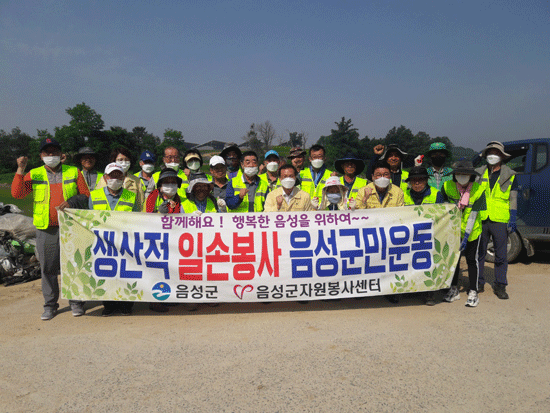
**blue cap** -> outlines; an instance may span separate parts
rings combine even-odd
[[[270,155],[274,155],[278,157],[280,160],[280,157],[278,153],[274,150],[270,150],[264,155],[264,159],[267,159]]]
[[[156,161],[156,157],[155,156],[151,151],[147,150],[143,151],[140,157],[140,160],[143,161],[150,161],[154,162]]]

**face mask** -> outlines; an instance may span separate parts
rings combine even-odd
[[[180,167],[180,164],[178,163],[165,163],[165,166],[168,168],[170,168],[176,171],[176,172],[179,171]]]
[[[61,160],[60,156],[46,156],[42,158],[45,165],[51,168],[54,168],[58,166]]]
[[[177,184],[162,184],[161,187],[161,192],[169,197],[171,197],[175,195],[177,191]]]
[[[444,156],[433,156],[435,157],[431,157],[432,164],[436,167],[440,167],[445,163],[446,157]]]
[[[228,165],[227,168],[230,172],[234,172],[238,170],[239,168],[238,166]]]
[[[197,171],[200,167],[200,161],[196,160],[192,160],[187,163],[188,168],[192,171]]]
[[[119,161],[115,163],[119,164],[122,168],[124,173],[125,173],[129,170],[130,166],[130,162],[126,161]]]
[[[470,175],[455,175],[455,178],[458,183],[463,186],[465,186],[469,183],[470,179]]]
[[[320,159],[314,159],[316,160],[312,160],[311,163],[314,168],[318,169],[322,167],[324,163],[324,160]]]
[[[244,170],[244,174],[250,177],[255,176],[258,174],[258,167],[245,167]]]
[[[500,156],[496,155],[487,155],[487,163],[490,165],[494,165],[498,164],[501,160]]]
[[[330,193],[332,194],[327,194],[327,198],[330,203],[332,204],[336,204],[340,202],[342,198],[342,196],[340,193],[336,194],[337,193]]]
[[[123,184],[123,180],[117,179],[106,179],[107,187],[112,190],[115,191],[117,191],[121,188]]]
[[[374,180],[375,185],[380,188],[387,188],[390,183],[390,178],[382,177],[379,178]]]
[[[289,178],[283,178],[285,179],[281,180],[281,184],[284,188],[289,189],[294,187],[296,182],[297,181],[293,178]]]
[[[155,168],[156,167],[152,164],[143,164],[141,167],[142,171],[149,174],[153,172]]]
[[[269,162],[266,167],[269,172],[276,172],[279,166],[277,162]]]

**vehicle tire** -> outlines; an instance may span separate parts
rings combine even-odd
[[[515,232],[508,235],[507,248],[507,258],[509,263],[514,261],[518,257],[522,250],[523,246],[522,242],[518,233]],[[489,240],[486,257],[486,262],[494,263],[495,258],[494,253],[494,249],[493,242],[492,238]]]

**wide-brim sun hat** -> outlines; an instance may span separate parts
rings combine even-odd
[[[210,190],[212,190],[214,186],[213,182],[209,181],[204,173],[202,173],[196,175],[195,179],[191,180],[188,187],[186,188],[186,192],[190,194],[191,194],[193,189],[196,184],[207,184],[210,186]]]
[[[435,142],[430,145],[430,146],[427,152],[427,155],[430,156],[430,153],[437,151],[443,152],[446,153],[447,158],[451,156],[450,152],[447,148],[444,142]]]
[[[342,174],[346,174],[345,173],[343,169],[343,164],[347,162],[352,162],[355,164],[356,168],[355,175],[358,175],[364,170],[365,166],[365,162],[357,157],[351,154],[348,154],[342,158],[335,161],[335,167],[336,171]]]
[[[459,174],[472,175],[479,176],[480,174],[476,171],[475,170],[471,161],[467,160],[459,160],[452,165],[453,173],[455,174]]]
[[[386,158],[389,152],[395,151],[401,154],[402,159],[403,158],[408,154],[402,150],[395,144],[391,144],[387,145],[384,152],[380,158],[386,160]]]
[[[331,176],[326,180],[325,185],[323,189],[323,192],[325,192],[327,187],[328,188],[329,188],[333,186],[342,187],[347,190],[347,187],[341,183],[340,178],[335,176]]]
[[[221,157],[226,158],[228,153],[229,152],[234,151],[237,153],[237,157],[240,159],[242,156],[242,152],[240,148],[234,143],[228,143],[224,148],[220,154]]]
[[[405,182],[409,182],[411,178],[416,178],[420,177],[422,178],[429,179],[429,176],[426,168],[421,166],[416,166],[410,169],[408,178],[403,181]]]
[[[483,149],[482,154],[483,157],[486,157],[486,154],[489,149],[496,149],[500,151],[506,159],[512,156],[504,151],[504,145],[500,142],[496,141],[492,141],[487,145],[485,149]]]
[[[160,188],[162,181],[168,178],[176,178],[178,186],[179,187],[181,186],[182,182],[182,178],[180,178],[175,170],[171,168],[164,168],[160,173],[157,183],[157,188]]]
[[[79,163],[84,156],[88,155],[93,156],[97,159],[98,155],[92,148],[88,147],[83,147],[79,149],[78,153],[74,155],[73,160],[77,163]]]

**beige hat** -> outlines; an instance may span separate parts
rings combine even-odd
[[[512,156],[504,151],[504,146],[501,142],[495,141],[491,141],[487,146],[482,152],[482,156],[486,158],[486,153],[488,150],[493,148],[499,150],[503,155],[503,156],[507,158]]]

